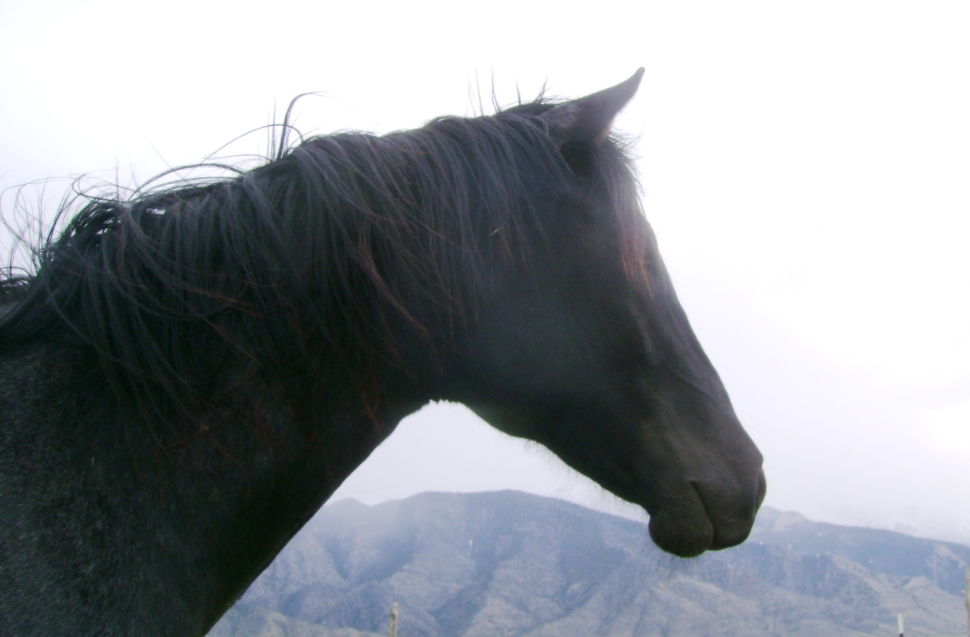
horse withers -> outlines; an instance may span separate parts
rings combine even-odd
[[[308,519],[405,416],[432,400],[462,401],[503,432],[537,441],[618,496],[647,509],[651,536],[662,549],[686,557],[744,541],[766,490],[760,454],[735,417],[728,397],[680,307],[641,208],[630,160],[610,132],[614,117],[636,93],[643,69],[619,85],[574,101],[525,103],[483,118],[436,118],[420,129],[375,136],[355,132],[318,137],[280,151],[269,163],[228,180],[177,185],[124,198],[92,197],[57,236],[38,248],[33,274],[2,281],[0,343],[0,633],[22,635],[204,635]]]

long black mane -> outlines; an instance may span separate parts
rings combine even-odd
[[[468,316],[470,291],[480,277],[485,257],[527,258],[525,236],[542,230],[536,213],[543,198],[578,191],[576,170],[549,136],[540,115],[553,105],[539,101],[474,119],[444,117],[415,130],[378,136],[352,132],[313,138],[283,152],[272,161],[232,179],[201,185],[190,184],[124,198],[91,198],[60,234],[37,249],[37,269],[28,277],[2,281],[3,302],[12,306],[0,321],[0,352],[41,340],[87,345],[96,352],[117,393],[151,412],[189,414],[212,403],[212,396],[268,369],[298,369],[311,375],[324,369],[340,370],[358,393],[366,391],[366,370],[376,357],[394,357],[383,344],[390,321],[403,322],[423,334],[450,330]],[[595,165],[582,167],[587,184],[594,182],[618,203],[616,211],[640,212],[631,166],[621,146],[611,141],[595,150]],[[630,218],[617,221],[633,229]]]

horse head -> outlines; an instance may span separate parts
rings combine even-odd
[[[620,497],[643,506],[650,515],[649,533],[660,548],[683,557],[736,545],[747,537],[766,491],[761,455],[738,421],[725,388],[690,327],[659,254],[655,237],[640,209],[634,176],[621,150],[610,138],[611,122],[636,91],[643,71],[611,89],[543,110],[537,117],[568,167],[568,187],[539,197],[530,243],[540,244],[523,264],[498,258],[489,270],[476,303],[478,316],[465,349],[463,376],[471,388],[456,396],[493,425],[508,434],[538,441],[571,466]]]

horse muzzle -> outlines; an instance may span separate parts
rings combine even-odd
[[[681,557],[695,557],[708,550],[719,550],[740,544],[749,536],[756,514],[766,494],[766,480],[763,470],[758,468],[754,483],[739,492],[728,493],[717,485],[691,480],[665,498],[657,511],[651,514],[649,524],[650,536],[660,549]]]

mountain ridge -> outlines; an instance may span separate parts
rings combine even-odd
[[[685,561],[671,557],[654,548],[642,523],[583,508],[578,504],[512,491],[466,494],[426,493],[369,507],[351,499],[327,505],[315,516],[210,633],[211,637],[369,637],[386,632],[391,603],[401,604],[400,637],[476,637],[626,635],[894,635],[896,612],[905,613],[909,634],[966,635],[966,615],[960,595],[963,567],[970,563],[970,547],[908,536],[894,532],[813,522],[795,513],[764,508],[748,541],[739,547]]]

